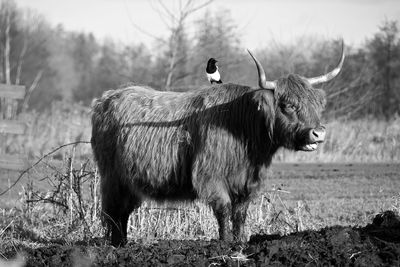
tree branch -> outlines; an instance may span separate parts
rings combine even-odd
[[[23,104],[22,107],[22,111],[26,111],[28,107],[28,103],[31,95],[34,90],[37,86],[42,76],[43,72],[43,70],[40,70],[37,74],[35,78],[27,92],[24,98]]]
[[[198,11],[198,10],[203,8],[212,3],[215,0],[209,0],[205,2],[204,3],[192,8],[192,9],[187,10],[187,12],[188,14]],[[190,3],[191,3],[191,1],[187,1]]]
[[[127,5],[125,9],[128,15],[129,20],[131,24],[135,29],[144,34],[156,40],[157,41],[164,43],[166,43],[166,41],[165,40],[150,33],[146,31],[139,26],[135,23],[133,21],[131,17],[128,12],[128,8]],[[126,1],[125,4],[126,6]]]
[[[32,165],[26,169],[22,172],[14,183],[5,190],[4,191],[0,193],[0,196],[2,196],[5,194],[15,186],[21,179],[26,173],[36,166],[44,159],[51,155],[57,151],[67,146],[81,144],[90,144],[90,142],[88,141],[78,141],[76,142],[68,143],[60,146],[54,149],[48,153],[43,156]]]
[[[6,14],[6,19],[5,38],[4,57],[4,67],[3,72],[4,70],[4,75],[5,83],[7,84],[11,84],[10,73],[10,27],[10,12],[9,7],[7,7]]]
[[[15,84],[18,85],[20,84],[21,73],[22,71],[22,66],[24,57],[27,50],[27,43],[25,37],[24,38],[23,43],[23,47],[19,56],[17,66],[17,71],[15,80]]]
[[[158,0],[158,2],[161,7],[164,11],[170,18],[172,20],[176,22],[178,20],[174,14],[165,6],[162,0]]]

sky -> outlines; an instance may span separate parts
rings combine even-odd
[[[212,4],[197,12],[188,23],[189,30],[193,28],[193,21],[203,16],[205,12],[229,12],[232,18],[238,27],[238,34],[242,44],[250,49],[267,46],[271,41],[281,43],[293,43],[300,38],[306,36],[317,36],[330,39],[344,38],[347,45],[360,46],[378,30],[378,26],[386,19],[400,21],[400,0],[247,0],[243,1],[235,0],[215,0]],[[32,9],[43,15],[52,25],[62,24],[66,30],[91,32],[101,40],[108,38],[127,44],[143,42],[148,45],[154,44],[154,36],[164,38],[168,32],[165,24],[157,12],[161,10],[160,4],[155,0],[15,0],[18,6]],[[170,10],[175,13],[179,1],[173,0],[160,0]],[[205,1],[195,0],[200,3]]]

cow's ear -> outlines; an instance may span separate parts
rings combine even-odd
[[[262,105],[263,109],[265,112],[269,112],[271,109],[272,113],[275,109],[276,105],[276,101],[274,91],[270,90],[261,90],[259,91],[260,97],[259,95],[260,100],[259,104]]]
[[[270,90],[261,90],[257,92],[259,93],[258,97],[258,111],[261,114],[264,121],[266,128],[267,126],[267,131],[268,135],[271,140],[273,139],[273,135],[275,122],[276,110],[277,102],[275,96],[274,91]]]
[[[257,110],[265,115],[265,117],[272,118],[270,119],[274,120],[276,107],[276,99],[274,93],[274,91],[270,90],[260,90],[255,92],[254,97],[255,102],[257,106]]]

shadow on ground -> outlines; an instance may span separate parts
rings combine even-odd
[[[295,233],[287,236],[258,235],[252,236],[248,244],[230,244],[214,240],[210,241],[180,240],[163,240],[147,245],[130,242],[125,248],[115,248],[111,246],[103,246],[101,240],[94,240],[88,245],[77,244],[73,245],[50,244],[36,247],[19,245],[3,255],[13,258],[16,250],[25,251],[26,266],[163,266],[301,266],[309,265],[314,266],[400,266],[400,221],[398,216],[390,210],[376,216],[370,224],[365,227],[347,227],[337,226],[325,228],[318,231],[307,231]],[[20,263],[12,266],[24,266]]]

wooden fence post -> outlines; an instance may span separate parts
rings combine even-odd
[[[24,170],[27,166],[27,156],[22,154],[14,155],[10,155],[6,154],[6,145],[5,143],[7,134],[24,134],[26,130],[26,124],[23,122],[16,119],[17,113],[18,99],[24,99],[25,95],[25,86],[4,84],[0,84],[0,144],[0,169],[17,170]]]

